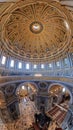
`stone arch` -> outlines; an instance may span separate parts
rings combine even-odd
[[[0,89],[0,108],[4,108],[6,105],[5,96],[4,98],[4,94]]]
[[[54,86],[54,85],[58,85],[62,87],[66,88],[66,91],[67,89],[70,95],[70,104],[72,104],[73,103],[73,99],[72,94],[68,87],[67,86],[60,83],[51,83],[48,88],[48,92],[49,92],[50,88]]]
[[[24,85],[27,92],[27,88],[29,84],[31,86],[29,87],[33,90],[31,91],[37,92],[38,91],[38,87],[35,82],[27,81],[29,82],[24,82],[18,85],[18,88],[17,86],[15,94],[17,94],[18,89],[22,86]]]

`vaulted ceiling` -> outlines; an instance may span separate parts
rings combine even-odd
[[[2,1],[0,0],[1,4],[0,2],[0,34],[1,48],[3,52],[11,56],[25,60],[32,61],[39,61],[54,60],[55,57],[58,58],[65,56],[68,52],[73,52],[73,37],[72,39],[73,33],[73,22],[72,1],[64,0],[53,0],[36,0],[38,1],[32,0],[26,0],[28,1],[22,0],[13,0],[6,0]],[[65,6],[67,7],[69,8],[65,8]]]

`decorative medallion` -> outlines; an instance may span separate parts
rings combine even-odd
[[[48,84],[45,82],[39,82],[39,88],[44,91],[45,90],[48,88]]]
[[[43,26],[40,22],[36,22],[36,21],[30,24],[30,29],[33,33],[37,34],[42,32],[43,28]]]
[[[6,86],[5,90],[5,94],[9,96],[13,94],[15,90],[16,85],[14,84],[8,84],[10,85]]]

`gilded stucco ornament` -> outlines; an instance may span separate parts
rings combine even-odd
[[[4,44],[7,50],[8,52],[9,50],[9,54],[21,59],[29,61],[44,61],[50,59],[50,60],[55,58],[53,57],[59,56],[64,53],[67,52],[70,40],[71,40],[71,31],[70,27],[69,16],[66,15],[66,12],[64,8],[62,8],[60,4],[56,2],[47,1],[47,0],[43,1],[39,0],[37,2],[34,0],[30,0],[25,1],[20,2],[22,3],[19,2],[13,5],[9,10],[6,18],[2,25],[2,31],[1,35],[2,41]]]

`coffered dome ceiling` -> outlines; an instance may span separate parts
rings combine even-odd
[[[70,18],[69,13],[66,8],[61,7],[61,6],[59,3],[55,2],[48,2],[48,0],[46,0],[46,2],[43,0],[42,1],[38,0],[37,2],[34,0],[27,0],[27,2],[25,1],[19,2],[14,4],[2,15],[1,28],[1,37],[2,43],[3,43],[5,48],[8,52],[10,55],[14,55],[15,57],[30,61],[44,61],[48,59],[54,59],[55,56],[59,56],[68,51],[68,47],[70,43],[71,37],[71,24],[69,18]]]

